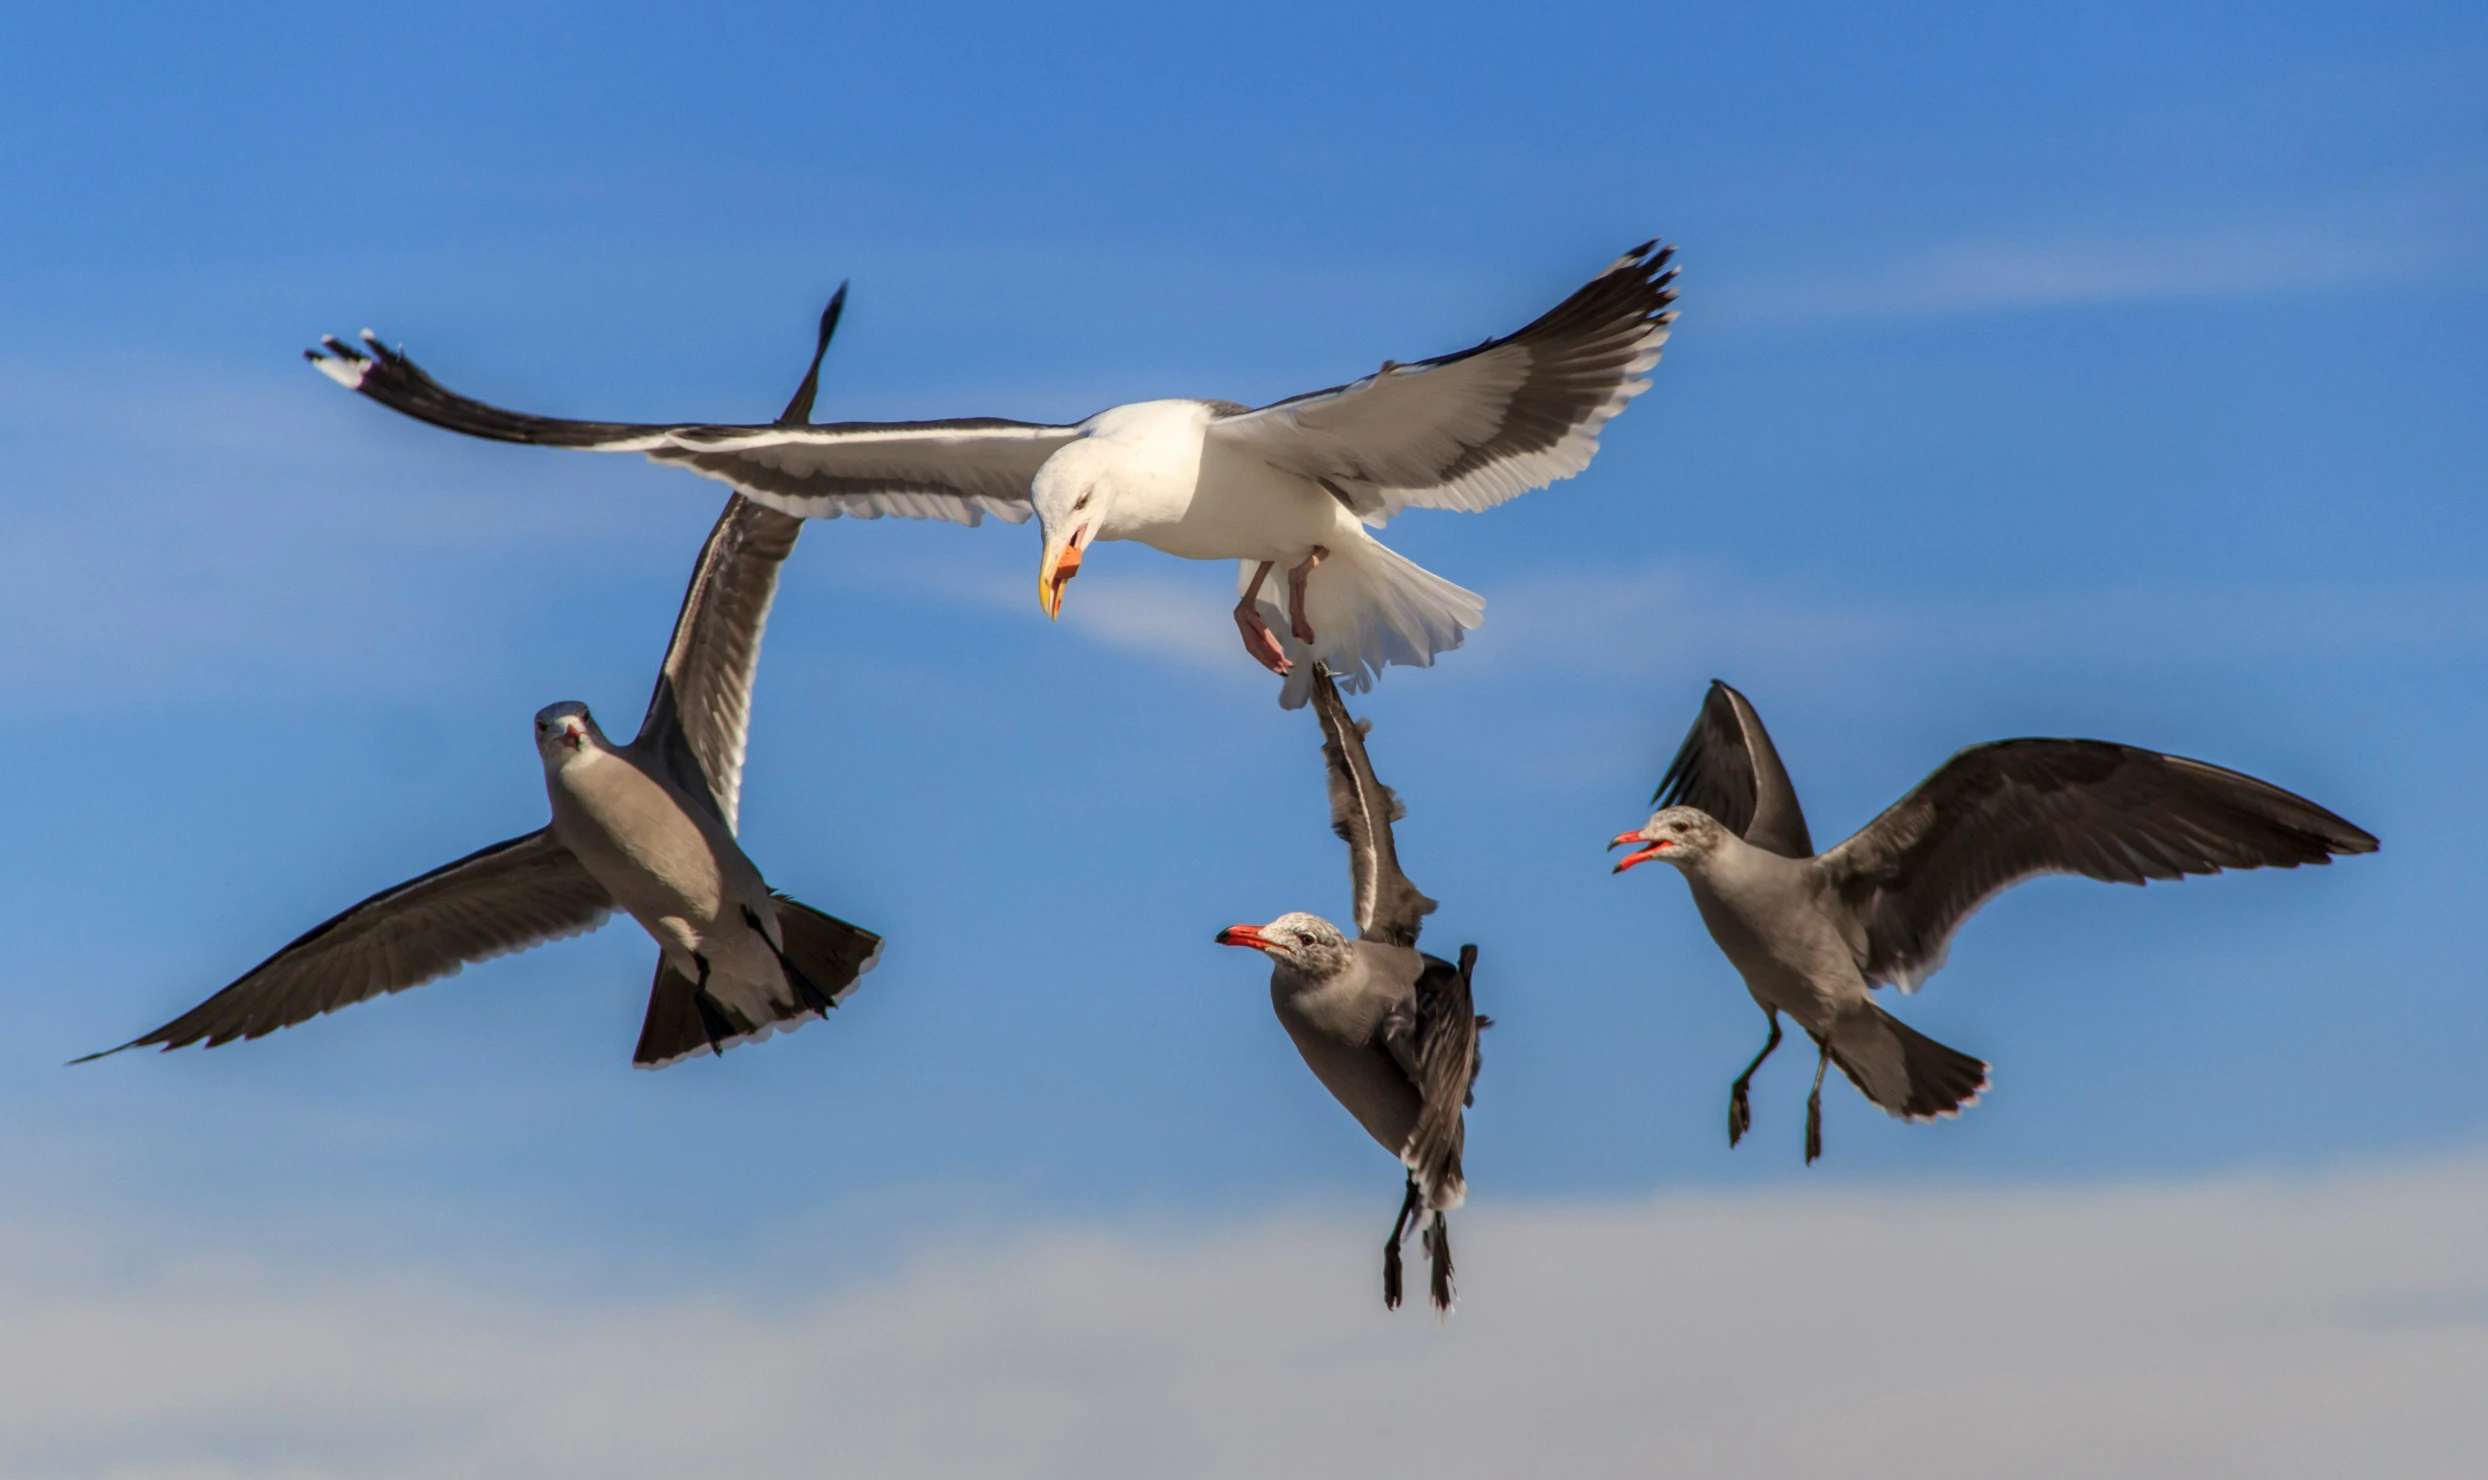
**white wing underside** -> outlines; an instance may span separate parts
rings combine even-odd
[[[1675,318],[1671,253],[1650,243],[1620,257],[1556,308],[1511,335],[1463,352],[1408,364],[1391,363],[1359,381],[1211,420],[1206,433],[1288,472],[1319,481],[1371,527],[1412,506],[1476,512],[1583,471],[1594,457],[1603,426],[1647,388]]]
[[[1654,344],[1589,415],[1543,448],[1492,455],[1447,478],[1443,475],[1495,438],[1530,367],[1529,350],[1519,346],[1441,366],[1398,366],[1335,391],[1211,423],[1209,434],[1242,442],[1271,465],[1334,485],[1347,494],[1363,522],[1377,529],[1409,507],[1477,512],[1575,475],[1590,466],[1602,427],[1651,384],[1642,374],[1656,365],[1660,353]]]

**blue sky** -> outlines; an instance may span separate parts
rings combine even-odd
[[[434,6],[404,17],[326,7],[19,7],[0,26],[0,422],[16,453],[0,495],[0,743],[8,747],[0,1158],[20,1196],[126,1273],[206,1249],[495,1282],[628,1291],[653,1270],[737,1289],[881,1279],[942,1229],[1133,1231],[1389,1211],[1393,1170],[1310,1080],[1269,1015],[1259,964],[1209,943],[1222,924],[1346,906],[1312,727],[1235,648],[1229,572],[1122,545],[1097,554],[1054,627],[1028,601],[1031,529],[812,524],[770,628],[744,800],[746,845],[779,887],[886,934],[886,961],[834,1024],[652,1077],[627,1069],[654,948],[626,923],[247,1046],[59,1067],[166,1019],[345,903],[544,817],[528,717],[557,698],[635,719],[718,488],[643,464],[464,442],[345,396],[297,358],[318,335],[373,326],[461,389],[532,410],[615,418],[757,420],[784,403],[826,292],[853,279],[821,415],[1070,417],[1156,394],[1266,400],[1510,330],[1651,234],[1681,244],[1684,314],[1664,361],[1586,475],[1481,516],[1411,513],[1385,537],[1490,602],[1469,647],[1366,696],[1378,767],[1409,804],[1401,856],[1442,906],[1428,944],[1476,941],[1494,1034],[1472,1129],[1473,1206],[1514,1216],[1682,1198],[2061,1196],[2472,1162],[2488,1139],[2470,1046],[2488,1032],[2476,952],[2488,426],[2488,22],[2467,6],[1713,7],[1093,8],[927,5],[885,9]],[[1757,1081],[1755,1138],[1729,1154],[1721,1100],[1763,1024],[1672,876],[1605,870],[1713,675],[1757,701],[1823,840],[1846,835],[1960,745],[2014,734],[2091,734],[2199,756],[2307,793],[2382,836],[2380,857],[2138,891],[2047,880],[1992,904],[1904,1017],[1996,1065],[1996,1090],[1961,1122],[1910,1128],[1830,1092],[1827,1161],[1800,1166],[1801,1054]],[[109,1473],[110,1442],[61,1440],[58,1474]],[[1466,1262],[1473,1306],[1500,1276]]]

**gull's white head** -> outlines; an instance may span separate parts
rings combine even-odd
[[[1114,455],[1110,446],[1084,437],[1061,447],[1040,467],[1031,484],[1031,499],[1044,536],[1040,567],[1040,606],[1051,619],[1059,615],[1065,586],[1079,572],[1085,548],[1099,536],[1114,499]]]
[[[1238,924],[1221,931],[1216,938],[1218,944],[1260,949],[1275,962],[1281,962],[1308,977],[1325,978],[1344,968],[1350,960],[1349,943],[1340,930],[1329,921],[1305,912],[1291,912],[1263,925]]]
[[[575,701],[565,701],[542,708],[535,717],[535,736],[540,755],[548,768],[559,768],[587,751],[606,747],[604,738],[587,706]]]
[[[1655,858],[1689,871],[1710,861],[1728,837],[1727,829],[1708,814],[1692,807],[1676,806],[1657,811],[1641,829],[1619,835],[1609,844],[1610,849],[1632,842],[1645,845],[1618,861],[1611,872],[1619,873]]]

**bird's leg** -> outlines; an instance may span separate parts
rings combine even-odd
[[[1236,607],[1234,615],[1247,651],[1255,660],[1274,673],[1285,675],[1293,666],[1274,634],[1258,613],[1257,602],[1261,588],[1275,566],[1275,561],[1262,561]]]
[[[707,985],[711,972],[711,965],[705,954],[695,953],[694,958],[698,973],[694,987],[693,1000],[702,1028],[715,1056],[722,1057],[722,1041],[734,1036],[733,1025],[725,1018],[722,1008],[708,992]]]
[[[1822,1154],[1821,1117],[1821,1090],[1829,1058],[1829,1038],[1815,1035],[1820,1053],[1807,1108],[1805,1160],[1809,1166]]]
[[[1328,556],[1327,548],[1317,545],[1312,547],[1306,559],[1289,571],[1291,632],[1302,642],[1310,646],[1316,638],[1306,613],[1306,587],[1311,573]]]
[[[1447,1216],[1438,1210],[1434,1214],[1427,1231],[1426,1244],[1431,1266],[1430,1296],[1437,1313],[1447,1313],[1453,1302],[1453,1262],[1449,1246]]]
[[[1384,1289],[1386,1309],[1397,1309],[1402,1299],[1402,1264],[1401,1247],[1407,1227],[1417,1211],[1420,1193],[1412,1173],[1407,1180],[1406,1192],[1391,1234],[1386,1241],[1384,1265]]]
[[[1749,1086],[1754,1074],[1780,1044],[1783,1034],[1777,1010],[1766,1008],[1770,1026],[1766,1044],[1732,1084],[1729,1129],[1731,1148],[1735,1147],[1750,1127]]]
[[[783,977],[804,1007],[824,1016],[839,1005],[837,1001],[824,992],[803,973],[769,936],[756,912],[745,904],[743,914],[748,924],[770,950],[780,965]]]

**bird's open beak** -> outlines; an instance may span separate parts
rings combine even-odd
[[[575,752],[581,749],[584,743],[584,731],[575,727],[566,727],[560,741]]]
[[[1060,547],[1049,548],[1041,562],[1040,585],[1040,605],[1050,619],[1058,618],[1065,586],[1077,575],[1083,559],[1080,539],[1087,526],[1082,524]]]
[[[1611,872],[1619,874],[1641,863],[1649,861],[1660,853],[1673,845],[1670,840],[1652,841],[1645,847],[1618,860]],[[1618,846],[1646,841],[1641,829],[1620,834],[1608,845],[1610,850]]]
[[[1216,943],[1228,946],[1249,947],[1267,951],[1280,948],[1262,935],[1260,927],[1248,924],[1237,924],[1220,931],[1215,938]]]

